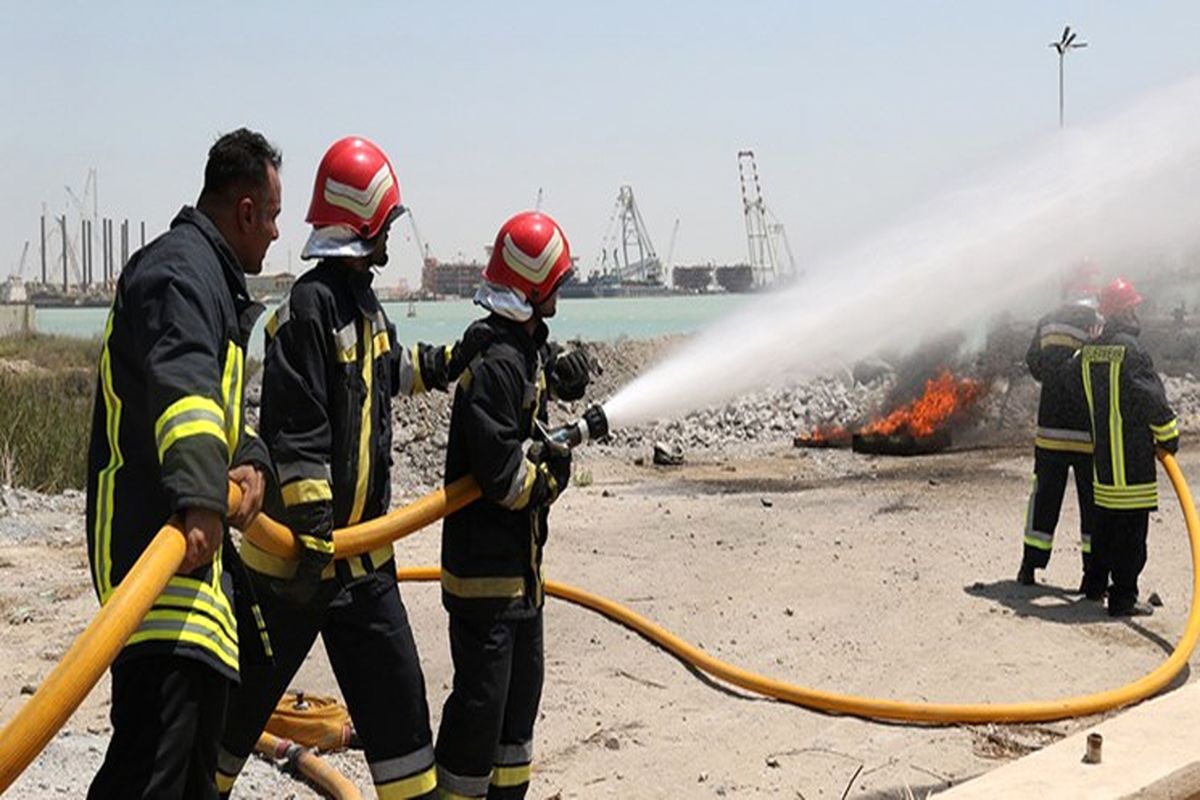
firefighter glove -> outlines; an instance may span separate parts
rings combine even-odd
[[[571,451],[546,447],[541,449],[535,462],[537,473],[533,489],[530,496],[530,505],[540,507],[549,506],[554,503],[569,484],[571,471]]]
[[[554,395],[561,400],[572,401],[582,399],[590,379],[590,360],[586,351],[581,348],[558,353],[554,359],[549,374],[549,382]]]

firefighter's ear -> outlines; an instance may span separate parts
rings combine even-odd
[[[252,231],[255,225],[257,212],[255,200],[251,195],[244,195],[237,201],[235,214],[239,230],[244,234]]]

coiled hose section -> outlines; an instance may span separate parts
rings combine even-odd
[[[1184,668],[1200,636],[1200,524],[1189,488],[1172,455],[1160,456],[1180,504],[1188,530],[1193,576],[1191,606],[1184,632],[1169,658],[1146,676],[1116,689],[1057,700],[992,704],[912,703],[814,690],[769,678],[718,660],[614,601],[553,580],[547,583],[547,593],[596,611],[628,627],[711,676],[752,692],[819,711],[876,719],[932,724],[1048,721],[1098,713],[1141,700],[1163,689]],[[174,520],[162,529],[109,600],[30,699],[0,732],[0,792],[6,789],[44,747],[104,673],[180,563],[184,552],[183,534]],[[360,554],[414,532],[479,498],[478,486],[468,476],[386,516],[334,533],[336,557]],[[286,528],[260,514],[245,535],[262,548],[279,555],[296,555],[295,541]],[[402,580],[433,581],[440,575],[436,566],[397,570]],[[238,490],[231,486],[231,503],[236,504]]]

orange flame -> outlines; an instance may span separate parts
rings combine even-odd
[[[980,382],[969,379],[957,379],[944,367],[939,375],[926,381],[925,391],[922,396],[863,428],[861,433],[873,433],[885,435],[905,433],[920,437],[932,435],[935,431],[943,427],[972,405],[983,394],[983,386]]]

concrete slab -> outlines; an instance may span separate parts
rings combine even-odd
[[[938,795],[939,800],[994,800],[998,798],[1038,798],[1060,800],[1134,799],[1139,800],[1182,800],[1200,797],[1200,684],[1192,684],[1142,704],[1126,712],[1100,722],[1053,745]],[[1082,762],[1089,732],[1103,735],[1102,760],[1098,765]]]

